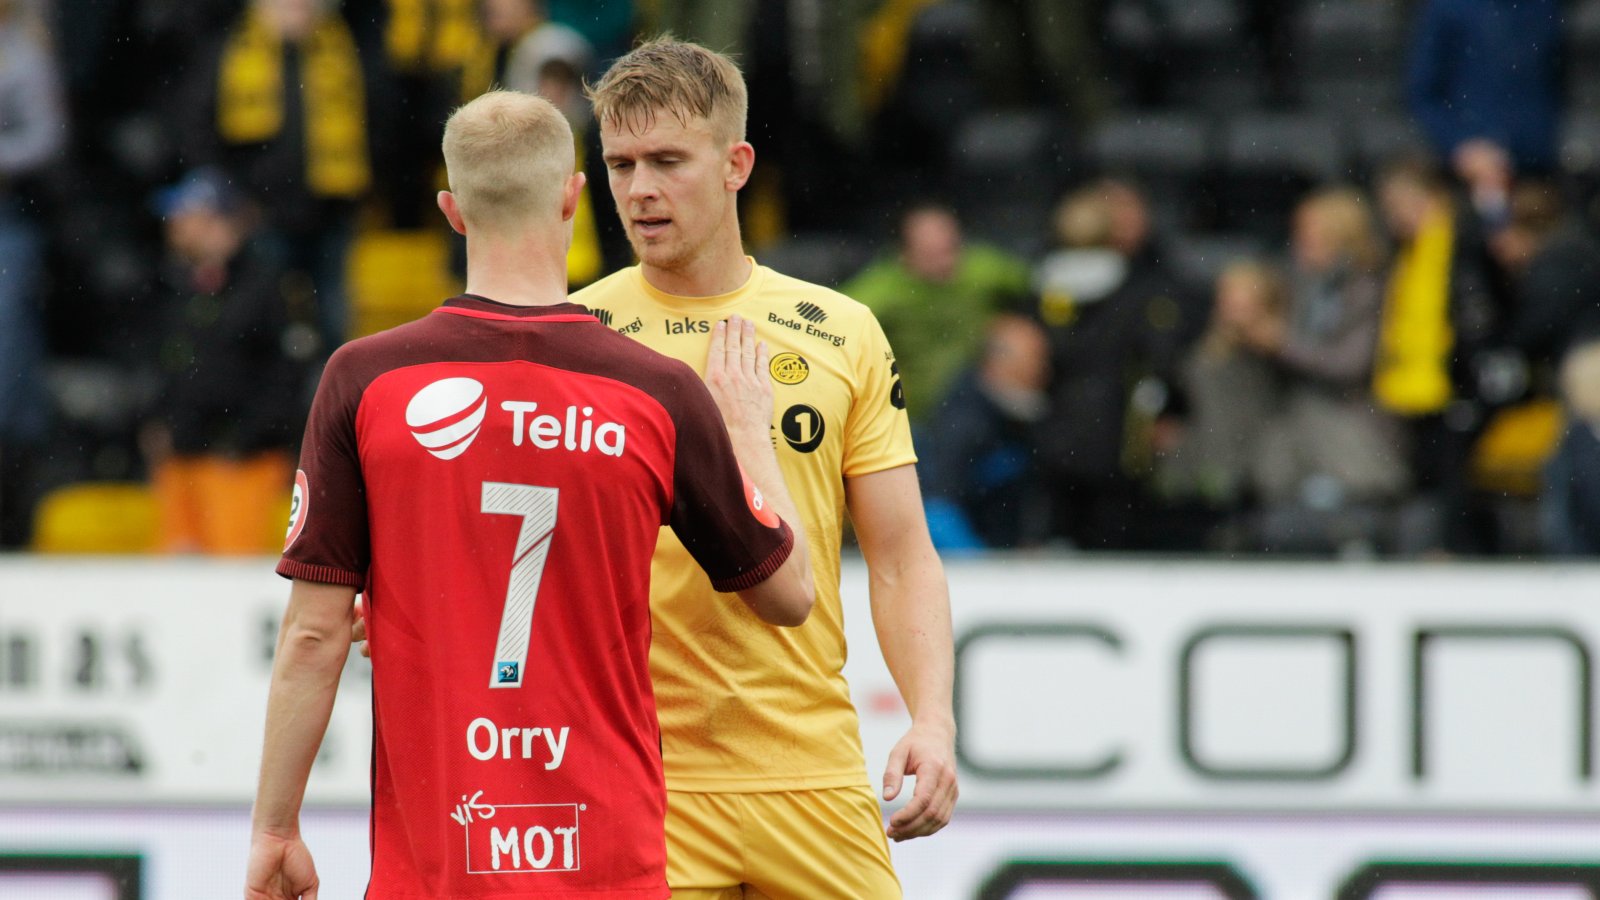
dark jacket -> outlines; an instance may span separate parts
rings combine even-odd
[[[1591,424],[1580,421],[1570,426],[1545,472],[1545,490],[1541,498],[1541,523],[1546,551],[1561,556],[1600,556],[1600,438]]]
[[[255,247],[246,246],[230,264],[225,285],[212,294],[193,287],[186,267],[173,264],[165,272],[162,297],[166,324],[159,358],[163,387],[157,416],[171,429],[175,452],[182,454],[214,453],[234,456],[294,445],[302,412],[304,368],[286,352],[291,321],[283,287],[283,268]]]
[[[1600,337],[1600,246],[1575,226],[1570,226],[1552,237],[1541,247],[1515,285],[1516,300],[1507,342],[1535,363],[1558,363],[1573,344]]]
[[[1131,392],[1140,380],[1151,376],[1169,385],[1176,381],[1177,367],[1203,320],[1183,286],[1165,267],[1145,255],[1131,259],[1125,279],[1102,299],[1077,305],[1068,321],[1053,320],[1047,311],[1040,315],[1050,337],[1052,366],[1051,411],[1042,426],[1038,445],[1043,464],[1057,476],[1097,480],[1121,477],[1128,435],[1127,418]]]
[[[975,371],[969,370],[958,377],[928,431],[922,471],[930,501],[945,500],[957,507],[985,547],[1009,548],[1033,544],[1043,538],[1046,514],[1033,441],[1035,423],[1032,418],[1007,409],[986,391]]]

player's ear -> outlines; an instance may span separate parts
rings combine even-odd
[[[464,220],[461,215],[456,199],[451,192],[446,190],[437,193],[437,204],[453,230],[459,234],[466,235],[467,231]]]
[[[732,144],[729,153],[725,182],[726,189],[736,193],[748,182],[754,166],[755,152],[753,147],[748,141],[740,141]]]
[[[571,221],[575,214],[582,191],[586,183],[586,174],[578,170],[566,181],[561,212],[563,221]]]

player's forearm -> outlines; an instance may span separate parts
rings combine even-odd
[[[794,542],[789,557],[774,577],[794,582],[797,590],[808,597],[807,610],[814,595],[814,585],[809,557],[809,543],[805,526],[789,493],[769,437],[750,428],[747,433],[729,432],[735,454],[748,479],[761,491],[766,504],[790,527]]]
[[[328,622],[303,622],[287,616],[279,635],[269,699],[260,778],[252,822],[254,830],[284,834],[297,832],[299,813],[311,767],[327,727],[336,696],[340,676],[349,651],[349,624],[337,629]]]
[[[952,702],[954,666],[952,630],[948,592],[942,565],[930,542],[926,547],[907,547],[899,550],[891,560],[869,559],[871,607],[883,657],[916,725],[955,731]]]

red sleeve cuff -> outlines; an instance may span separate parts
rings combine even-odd
[[[287,558],[282,558],[276,568],[277,574],[286,578],[353,587],[359,591],[364,590],[366,575],[334,567],[308,564]]]
[[[727,579],[713,580],[712,585],[715,591],[727,593],[747,589],[761,583],[772,576],[783,564],[791,554],[794,544],[794,535],[787,522],[780,522],[783,537],[781,544],[756,567]]]

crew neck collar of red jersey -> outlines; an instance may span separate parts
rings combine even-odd
[[[472,294],[462,294],[446,300],[435,312],[506,321],[536,319],[542,322],[600,322],[583,305],[568,302],[534,306],[509,304]]]

